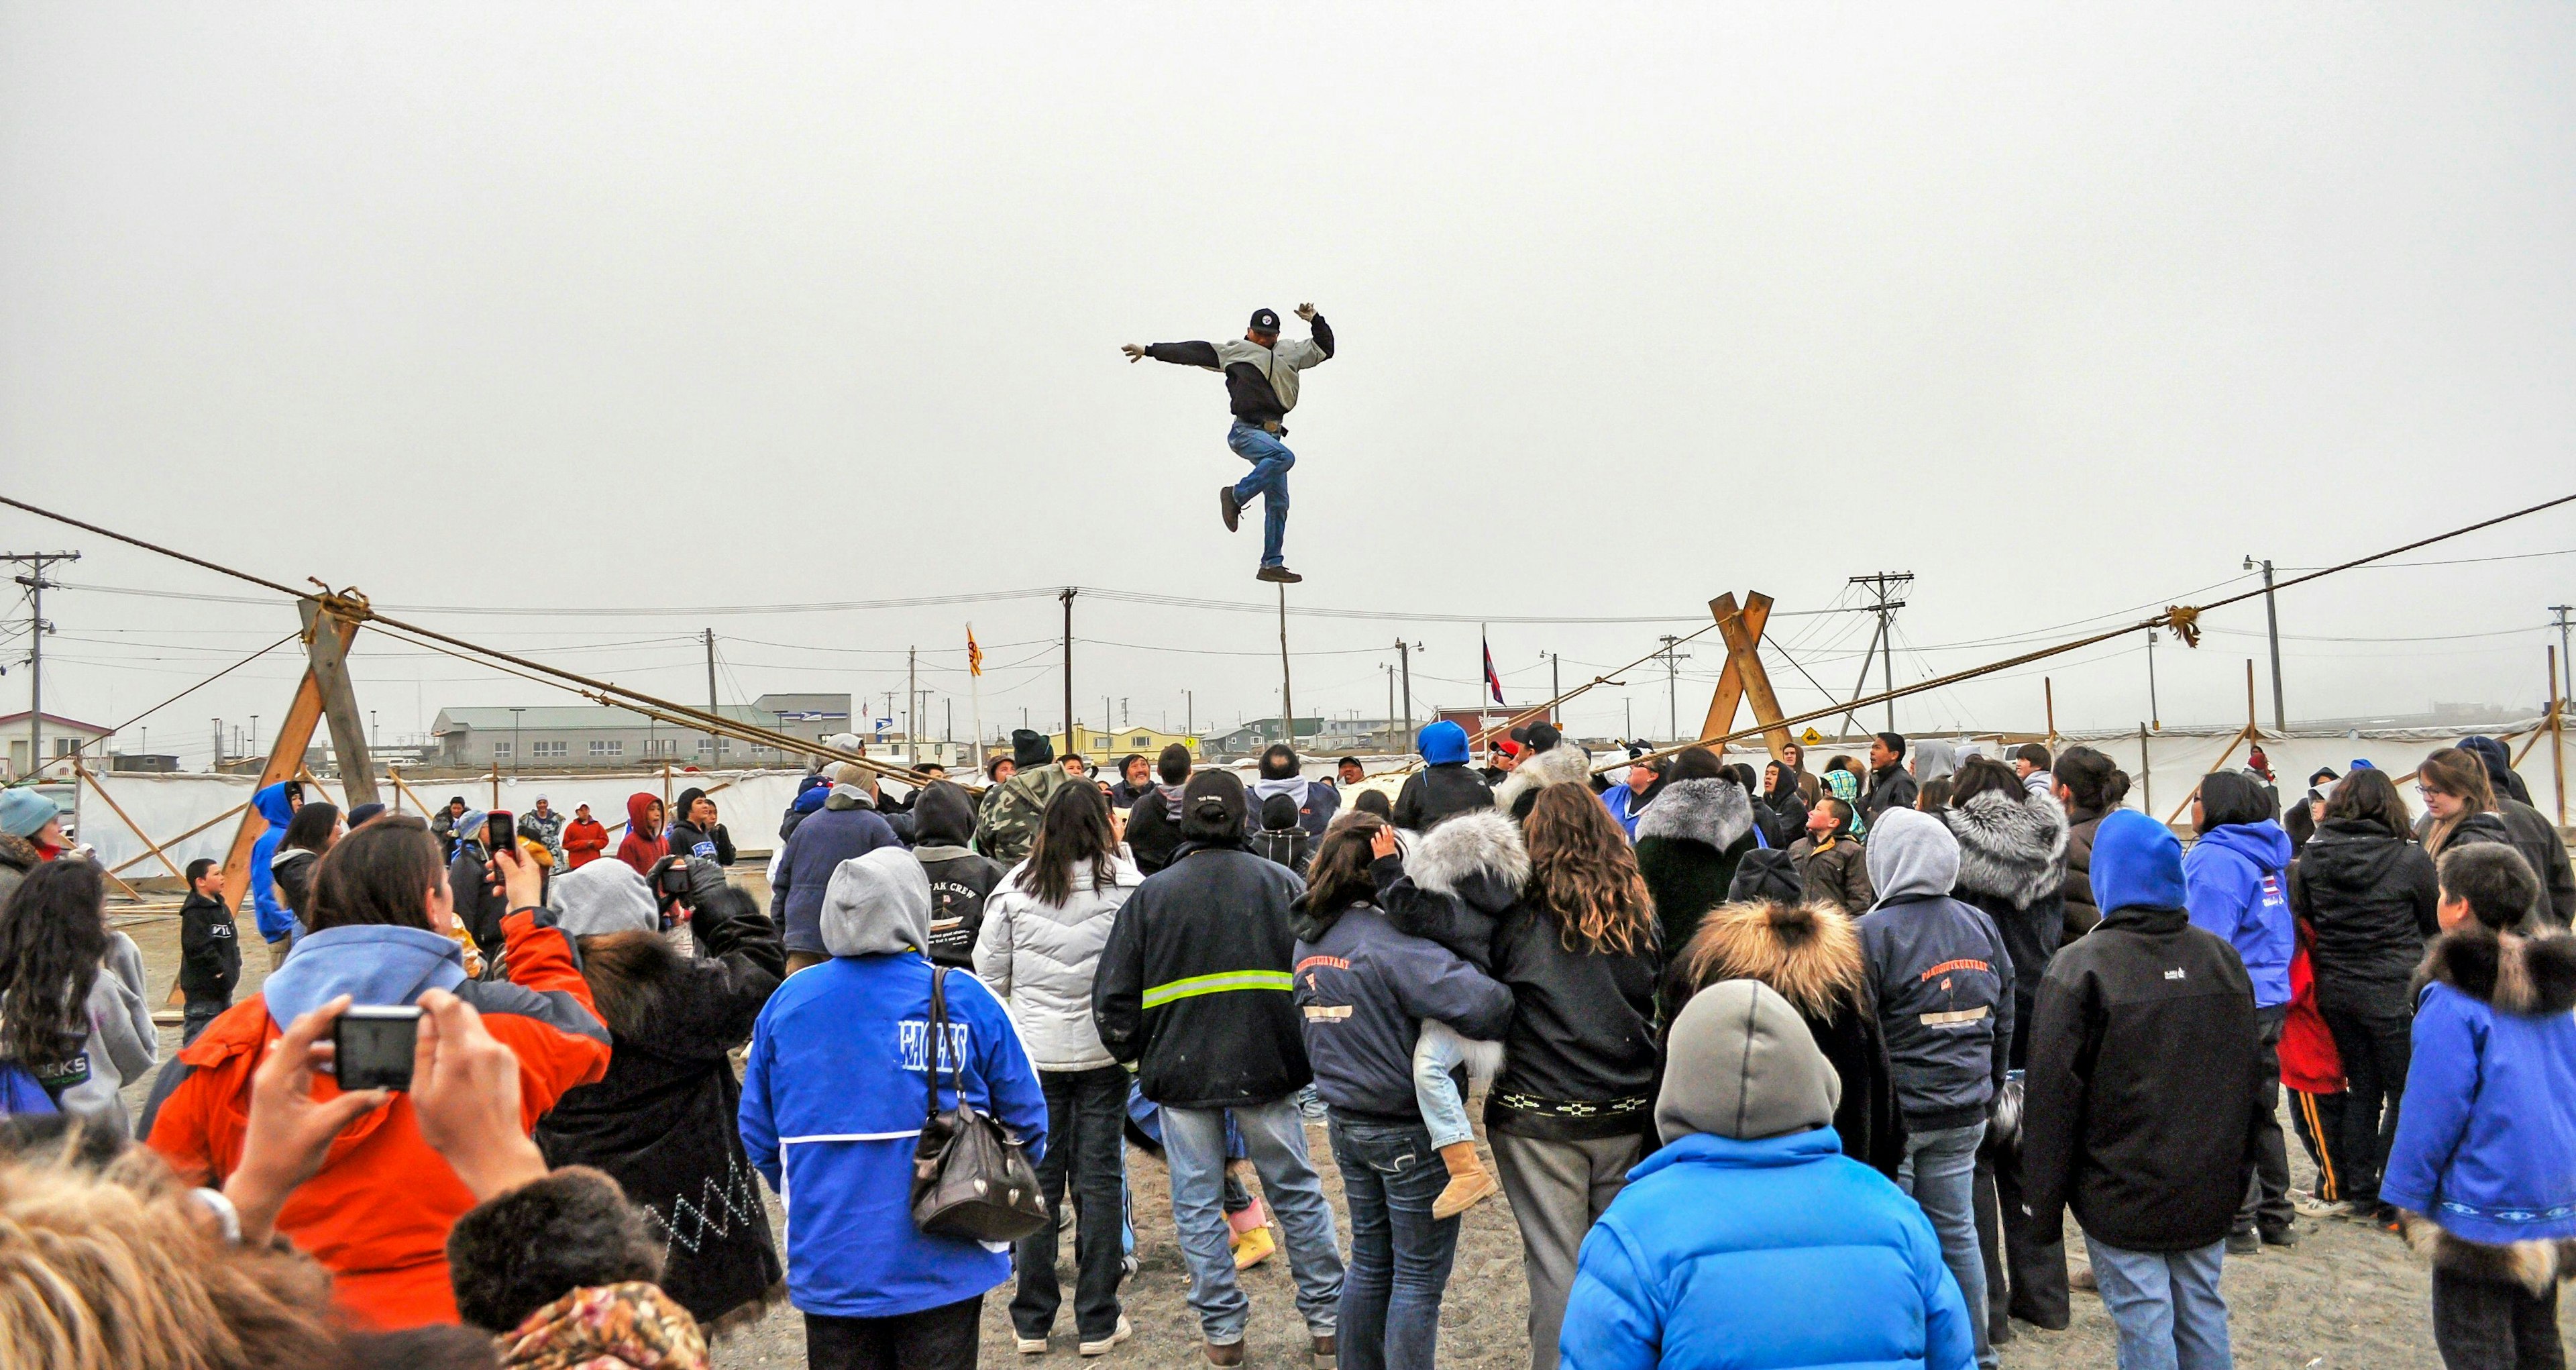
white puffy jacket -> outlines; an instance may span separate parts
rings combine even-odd
[[[1047,904],[1019,886],[1025,862],[1006,873],[988,897],[974,955],[976,973],[1007,1005],[1032,1063],[1043,1071],[1093,1070],[1117,1063],[1100,1039],[1093,1017],[1092,992],[1098,962],[1119,908],[1145,879],[1131,861],[1120,855],[1106,887],[1096,888],[1093,862],[1075,867],[1071,899],[1061,906]]]

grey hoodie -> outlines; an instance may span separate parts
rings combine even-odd
[[[1801,1015],[1779,993],[1755,980],[1730,980],[1699,990],[1676,1017],[1667,1033],[1667,1063],[1654,1114],[1658,1130],[1667,1139],[1698,1132],[1750,1142],[1831,1125],[1841,1097],[1841,1080],[1820,1049]]]
[[[1899,1102],[1911,1132],[1977,1125],[2006,1072],[2014,1013],[2012,960],[1996,926],[1986,912],[1948,896],[1959,871],[1959,842],[1941,820],[1914,810],[1890,809],[1874,825],[1866,849],[1869,874],[1881,897],[1858,923]]]
[[[895,847],[883,847],[841,862],[830,877],[820,914],[819,931],[826,952],[836,957],[890,954],[908,950],[928,954],[931,894],[927,873],[913,854]]]
[[[108,1130],[121,1139],[131,1135],[130,1119],[118,1093],[124,1085],[139,1079],[158,1060],[159,1040],[146,996],[143,963],[135,943],[124,933],[111,931],[109,948],[82,1011],[89,1030],[70,1069],[81,1076],[76,1081],[59,1087],[58,1104],[63,1113]]]
[[[1910,770],[1919,785],[1928,784],[1934,779],[1951,774],[1957,769],[1958,759],[1957,747],[1954,743],[1932,740],[1922,740],[1913,743],[1910,750]]]
[[[556,925],[571,936],[585,936],[660,929],[658,901],[642,875],[622,861],[593,861],[554,878],[548,883],[547,904],[556,916]]]

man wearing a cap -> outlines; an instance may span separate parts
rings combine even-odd
[[[1293,584],[1303,579],[1284,565],[1282,546],[1289,501],[1286,477],[1296,458],[1282,442],[1285,414],[1297,404],[1300,372],[1334,356],[1334,333],[1312,303],[1298,305],[1297,315],[1311,324],[1311,341],[1280,343],[1280,317],[1267,307],[1254,311],[1243,339],[1216,343],[1202,341],[1122,346],[1131,363],[1145,358],[1221,371],[1226,377],[1233,422],[1226,441],[1231,449],[1254,465],[1247,477],[1220,490],[1221,515],[1228,531],[1236,530],[1242,507],[1259,494],[1264,500],[1264,548],[1258,579]]]

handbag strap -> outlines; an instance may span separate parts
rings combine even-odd
[[[934,964],[929,998],[928,1027],[929,1041],[925,1049],[928,1084],[927,1117],[936,1118],[939,1114],[939,1073],[942,1054],[948,1054],[953,1087],[962,1109],[965,1105],[962,1054],[945,1053],[948,1042],[948,1021],[944,991],[944,980],[950,968]]]

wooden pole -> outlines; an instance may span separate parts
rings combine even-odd
[[[2044,703],[2046,726],[2046,743],[2053,755],[2056,749],[2057,737],[2054,724],[2053,689],[2053,679],[2043,676]]]
[[[343,793],[349,805],[377,802],[377,794],[371,754],[346,661],[345,651],[356,625],[350,621],[347,635],[327,629],[336,627],[343,621],[323,611],[315,600],[298,601],[308,653],[308,668],[319,687],[334,754],[341,770]]]
[[[1745,691],[1745,678],[1736,659],[1730,638],[1729,652],[1702,728],[1697,735],[1702,741],[1723,736],[1731,731]],[[1767,618],[1773,602],[1769,596],[1751,593],[1740,611],[1734,593],[1728,591],[1709,602],[1713,620],[1722,626],[1740,614],[1744,634],[1758,644],[1767,626]]]
[[[122,822],[139,837],[174,875],[184,880],[185,872],[122,807],[98,779],[76,756],[73,765],[75,783],[86,781]]]
[[[169,840],[166,845],[176,845],[238,816],[248,805],[237,805]],[[127,859],[110,869],[109,874],[121,872],[148,859],[153,853],[148,853]]]
[[[2246,662],[2246,682],[2248,705],[2248,721],[2246,727],[2247,733],[2260,737],[2255,731],[2257,725],[2255,673],[2255,662],[2249,658]],[[2231,753],[2234,746],[2231,742]]]
[[[1767,595],[1751,592],[1742,611],[1719,615],[1719,631],[1729,653],[1721,675],[1720,692],[1724,691],[1727,676],[1737,677],[1741,694],[1751,706],[1757,723],[1765,724],[1765,742],[1774,760],[1783,757],[1793,738],[1781,722],[1782,712],[1758,653],[1760,634],[1752,625],[1757,613],[1765,624],[1772,601]]]
[[[425,816],[435,811],[404,781],[397,768],[388,766],[388,774],[395,788],[396,794],[395,808],[397,813],[401,812],[402,799],[406,796],[414,803],[421,807]]]
[[[1293,751],[1296,745],[1295,720],[1285,604],[1285,584],[1281,583],[1278,587],[1280,653],[1282,673],[1283,739]]]
[[[2256,724],[2249,719],[2249,723],[2232,738],[2216,763],[2209,768],[2210,774],[2223,769],[2232,758],[2237,744],[2259,739]],[[2197,784],[2192,792],[2167,820],[2168,827],[2187,810],[2192,796],[2197,794]]]
[[[2151,770],[2151,759],[2149,751],[2149,725],[2142,722],[2139,731],[2141,754],[2140,784],[2141,788],[2141,807],[2143,811],[2151,814],[2153,810]]]
[[[315,728],[324,715],[323,691],[309,663],[288,711],[280,725],[270,753],[255,784],[253,793],[292,777],[303,768],[303,756]],[[244,805],[241,823],[235,834],[224,863],[223,902],[236,913],[250,886],[249,856],[253,847],[267,825],[253,805]],[[329,627],[340,636],[343,650],[356,629],[356,623],[334,617]]]
[[[2549,653],[2550,689],[2548,722],[2551,741],[2553,779],[2556,795],[2556,824],[2562,828],[2567,825],[2567,803],[2563,729],[2565,701],[2560,692],[2560,679],[2556,647],[2551,647]]]

